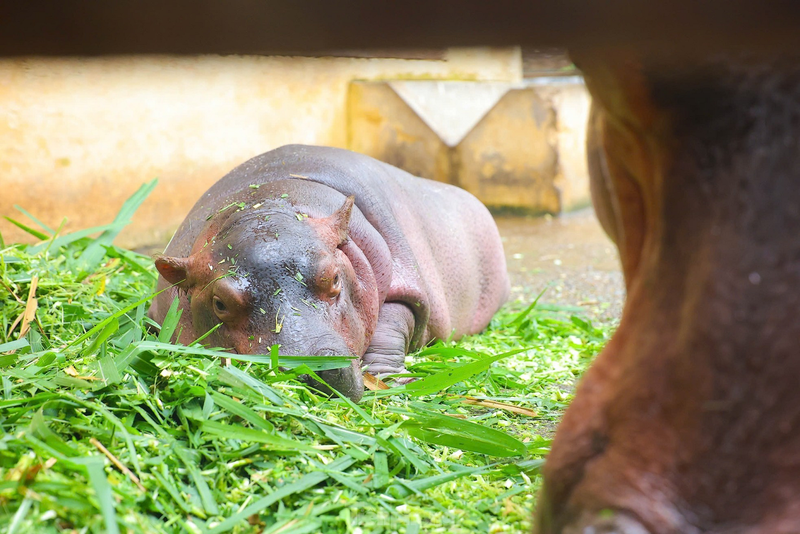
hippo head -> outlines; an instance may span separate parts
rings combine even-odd
[[[338,210],[328,217],[310,217],[282,199],[266,200],[255,209],[239,210],[210,223],[195,244],[189,257],[158,257],[155,265],[163,278],[183,292],[188,303],[183,324],[190,324],[194,339],[212,330],[207,340],[208,345],[230,348],[241,354],[265,354],[277,343],[280,355],[349,355],[357,357],[349,367],[319,372],[320,377],[333,387],[353,400],[359,400],[363,392],[363,379],[358,358],[366,351],[376,323],[379,307],[375,278],[364,254],[348,239],[348,229],[354,198],[349,196]]]

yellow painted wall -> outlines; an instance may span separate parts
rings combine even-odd
[[[521,74],[519,49],[451,49],[443,61],[427,60],[214,56],[188,57],[120,57],[85,59],[32,59],[0,60],[0,214],[20,218],[13,205],[19,204],[55,228],[64,216],[68,218],[67,231],[109,223],[125,200],[144,182],[158,176],[160,184],[133,220],[116,243],[132,247],[165,242],[203,191],[233,167],[251,157],[284,144],[303,143],[345,147],[347,143],[346,114],[348,84],[353,80],[408,79],[445,79],[519,81]],[[7,242],[26,239],[26,234],[0,220],[0,231]]]

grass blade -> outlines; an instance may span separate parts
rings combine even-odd
[[[145,350],[166,351],[178,354],[205,356],[216,358],[227,358],[237,361],[266,364],[272,364],[272,358],[268,355],[254,355],[240,354],[205,348],[193,345],[189,346],[150,341],[144,341],[139,344],[140,349]],[[300,373],[305,372],[304,366],[313,371],[326,370],[350,366],[353,357],[349,356],[279,356],[279,366],[291,369],[299,369]]]
[[[89,272],[97,266],[105,254],[105,247],[110,246],[115,238],[123,228],[129,224],[134,213],[156,186],[158,180],[153,180],[142,185],[130,198],[126,200],[110,227],[85,248],[78,261],[83,271]]]
[[[191,477],[199,494],[206,513],[213,516],[219,514],[219,509],[215,499],[203,475],[197,467],[197,460],[193,456],[189,450],[177,445],[174,450],[185,466]]]
[[[528,453],[524,444],[506,433],[473,422],[462,420],[447,416],[436,416],[420,415],[403,423],[402,427],[411,435],[425,442],[500,457],[520,456]]]
[[[102,330],[92,342],[83,352],[85,354],[90,354],[95,353],[98,349],[108,338],[119,330],[119,321],[117,317],[113,317],[112,320],[105,324]]]
[[[421,492],[466,476],[481,474],[490,471],[493,466],[487,466],[467,468],[458,471],[450,472],[405,482],[401,484],[395,484],[389,488],[388,493],[396,498],[401,498],[409,495],[409,489],[413,492]]]
[[[506,328],[517,327],[521,325],[532,311],[535,309],[538,304],[540,299],[548,288],[546,286],[537,296],[531,304],[524,310],[516,315],[513,320],[512,320],[505,325]]]
[[[162,324],[158,337],[158,341],[164,343],[170,342],[179,323],[183,310],[178,308],[180,302],[178,297],[175,297],[172,302]]]
[[[21,207],[15,204],[13,207],[22,213],[30,219],[35,223],[47,233],[52,235],[56,232],[30,213]]]
[[[181,496],[178,490],[171,481],[158,471],[153,471],[152,473],[161,486],[165,489],[174,502],[187,514],[191,514],[192,510]]]
[[[103,380],[102,387],[118,383],[122,380],[122,378],[116,365],[112,357],[107,355],[99,360],[99,364],[100,376]]]
[[[162,292],[166,290],[166,288],[158,292],[149,295],[119,310],[102,321],[66,346],[71,347],[81,343],[102,330],[110,323],[118,319],[137,307],[149,301]]]
[[[373,488],[378,489],[382,488],[388,485],[390,480],[387,457],[386,453],[381,451],[376,451],[374,454],[374,468],[375,468],[373,480]]]
[[[35,255],[46,249],[51,249],[56,250],[67,246],[75,242],[88,237],[94,234],[101,233],[109,230],[116,226],[114,222],[109,224],[78,230],[53,239],[48,236],[48,241],[31,247],[28,251],[30,254]]]
[[[12,224],[16,226],[26,232],[41,240],[47,240],[50,236],[39,231],[29,227],[22,223],[10,218],[11,217],[4,216],[2,217]]]
[[[212,390],[209,393],[215,404],[226,411],[243,419],[251,424],[255,427],[270,433],[274,432],[274,426],[256,413],[255,411],[243,404],[234,400],[228,396]]]
[[[280,522],[271,527],[270,529],[263,532],[263,534],[308,534],[321,532],[320,527],[321,525],[319,521],[303,518],[299,519],[295,518],[290,520]]]
[[[294,483],[288,484],[275,491],[271,494],[250,505],[229,517],[218,525],[208,530],[208,534],[218,534],[228,531],[252,515],[257,514],[278,501],[290,495],[301,492],[313,487],[327,479],[329,475],[324,472],[317,471],[304,476]],[[326,465],[326,471],[343,472],[355,462],[352,458],[345,457]]]
[[[119,529],[117,523],[112,489],[105,475],[103,458],[98,456],[86,458],[80,460],[84,465],[90,482],[95,492],[105,524],[107,534],[119,534]]]
[[[33,500],[29,497],[25,497],[14,515],[11,523],[8,527],[7,534],[15,534],[25,517],[28,513],[31,507]]]
[[[272,450],[295,451],[295,450],[311,452],[316,451],[313,447],[305,443],[289,439],[259,430],[247,428],[236,425],[230,425],[214,421],[202,421],[201,426],[204,432],[228,439],[237,439],[243,441],[247,441],[261,443],[268,446]]]
[[[220,371],[220,379],[225,383],[239,387],[240,386],[248,388],[273,404],[279,406],[288,405],[293,405],[288,399],[282,396],[273,388],[254,377],[233,366],[229,366]]]
[[[415,396],[425,395],[439,392],[455,384],[468,379],[475,375],[488,369],[491,364],[497,361],[528,350],[528,348],[523,348],[484,358],[480,360],[449,368],[445,371],[433,374],[415,382],[405,385],[403,389],[396,388],[396,392],[403,392]],[[388,392],[392,392],[392,390],[384,390]],[[384,392],[376,392],[377,395]]]
[[[25,338],[1,344],[0,345],[0,353],[4,352],[8,352],[27,347],[30,345]]]

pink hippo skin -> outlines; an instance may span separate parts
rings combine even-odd
[[[335,148],[288,145],[256,157],[240,165],[209,189],[191,210],[156,265],[160,273],[158,289],[172,287],[154,299],[148,315],[160,324],[176,295],[182,310],[179,341],[190,344],[219,323],[223,324],[203,342],[245,354],[267,353],[277,343],[283,355],[358,355],[350,367],[320,372],[323,380],[355,401],[363,395],[362,368],[377,376],[405,372],[404,356],[437,338],[457,337],[482,331],[508,296],[508,281],[501,241],[492,217],[478,199],[456,187],[416,177],[370,157]]]

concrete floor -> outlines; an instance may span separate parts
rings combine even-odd
[[[547,288],[542,298],[542,302],[582,307],[591,319],[605,321],[620,318],[625,296],[624,284],[616,249],[600,227],[591,207],[557,217],[497,217],[496,221],[503,240],[512,288],[511,300],[518,299],[525,305],[533,301],[542,290]]]

